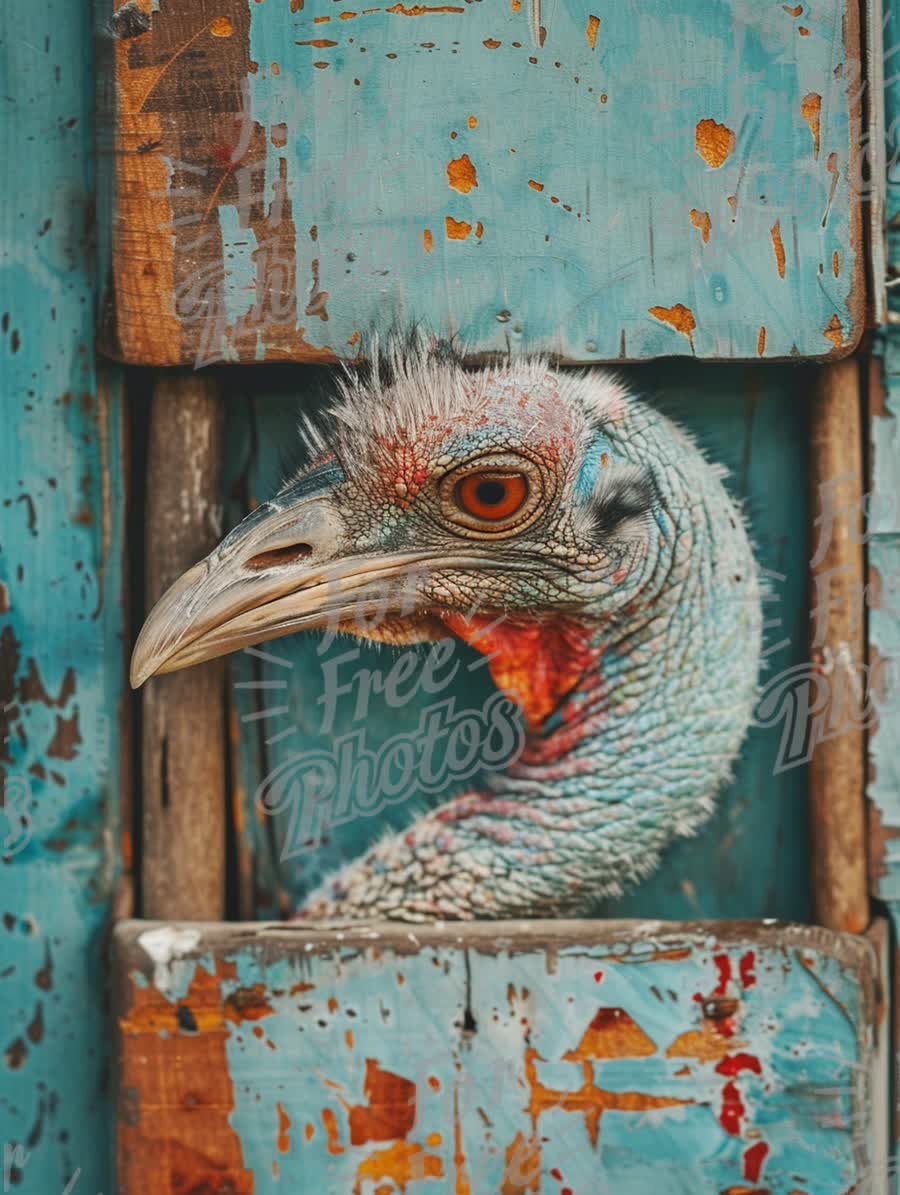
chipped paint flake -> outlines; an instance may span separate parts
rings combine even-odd
[[[450,216],[446,216],[445,221],[446,237],[450,240],[464,240],[468,237],[472,230],[472,225],[465,221],[458,221]]]
[[[691,223],[701,234],[702,239],[704,243],[708,243],[710,238],[711,226],[711,222],[709,212],[696,209],[691,209],[690,214]]]
[[[649,314],[658,320],[668,325],[683,335],[692,343],[692,335],[696,328],[695,319],[692,310],[680,302],[671,307],[654,306],[649,309]]]
[[[779,277],[783,279],[785,276],[785,267],[786,263],[785,252],[780,229],[780,219],[771,227],[770,234]]]
[[[725,125],[707,117],[698,122],[695,129],[695,150],[712,169],[721,168],[730,155],[734,152],[736,141],[735,133]]]
[[[595,50],[598,33],[600,26],[600,18],[592,13],[588,18],[586,29],[586,39],[592,51]]]
[[[154,963],[153,983],[156,988],[165,994],[172,990],[174,979],[170,966],[196,949],[201,939],[200,931],[194,929],[180,928],[170,925],[163,925],[141,933],[138,940],[139,944]]]
[[[463,154],[458,158],[451,160],[447,166],[447,178],[449,187],[462,194],[467,194],[478,186],[476,169],[468,154]]]
[[[818,159],[820,147],[820,129],[821,95],[811,92],[802,99],[800,109],[801,115],[808,125],[813,139],[814,153],[814,158]]]

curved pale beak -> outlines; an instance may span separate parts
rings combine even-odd
[[[408,613],[417,572],[428,552],[360,555],[351,548],[345,522],[329,494],[309,494],[308,478],[247,516],[205,559],[182,575],[167,591],[148,615],[132,655],[130,680],[135,689],[155,674],[170,672],[296,631],[340,626],[373,605]]]

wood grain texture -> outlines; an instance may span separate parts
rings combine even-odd
[[[226,742],[222,662],[215,661],[187,672],[156,678],[143,698],[142,886],[144,911],[151,916],[188,916],[198,919],[216,919],[225,915]],[[221,472],[224,413],[215,380],[207,376],[179,372],[160,374],[154,385],[147,470],[146,534],[146,580],[148,609],[186,569],[208,553],[221,536]]]
[[[168,1195],[189,1190],[399,1195],[403,1192],[511,1193],[616,1191],[616,1195],[685,1192],[840,1195],[869,1188],[874,1160],[870,1103],[874,1093],[877,960],[868,942],[811,928],[739,924],[564,921],[405,928],[375,923],[321,927],[125,924],[116,931],[116,1011],[119,1029],[119,1175],[121,1195]]]
[[[810,763],[810,832],[815,920],[831,928],[854,933],[863,933],[869,921],[865,816],[865,581],[863,540],[864,482],[859,362],[849,359],[820,370],[811,411],[810,464],[811,512],[813,525],[810,661],[822,693],[811,732],[815,736]]]
[[[236,0],[107,0],[116,34],[115,110],[110,117],[116,170],[113,350],[132,362],[160,363],[351,358],[369,332],[414,320],[442,336],[457,336],[473,352],[543,350],[573,361],[636,360],[665,355],[739,359],[837,356],[851,351],[862,331],[865,305],[858,0],[827,0],[803,11],[755,0],[656,0],[639,11],[608,0],[538,10],[527,4],[386,5],[362,10],[321,0],[299,5]]]
[[[752,727],[732,782],[721,794],[713,817],[697,837],[674,842],[659,869],[621,899],[595,909],[596,916],[673,917],[776,917],[803,920],[810,917],[806,763],[803,756],[785,759],[782,744],[790,704],[778,686],[808,662],[808,523],[805,478],[808,466],[810,369],[702,365],[684,362],[630,368],[625,380],[693,432],[710,457],[728,468],[727,486],[745,508],[759,561],[767,572],[764,688],[773,694],[773,711],[765,724]],[[241,838],[253,851],[255,916],[286,916],[323,875],[360,854],[390,828],[402,831],[423,808],[447,799],[454,789],[450,778],[441,792],[413,791],[373,816],[358,816],[329,828],[322,841],[292,857],[282,857],[290,831],[288,811],[266,815],[258,799],[302,752],[333,751],[337,739],[363,730],[364,749],[376,753],[395,734],[416,732],[423,704],[437,699],[414,689],[413,697],[391,707],[376,686],[411,652],[342,639],[325,646],[320,636],[309,634],[279,640],[268,647],[269,659],[242,652],[228,660],[238,764],[234,771],[245,805]],[[264,372],[235,372],[227,401],[227,490],[236,499],[228,509],[229,526],[273,492],[295,462],[297,412],[316,406],[317,371],[298,372],[288,367],[272,367]],[[480,710],[493,690],[486,669],[476,667],[479,656],[458,644],[459,676],[443,695],[453,696],[458,711]],[[358,715],[358,704],[366,676],[374,689]],[[334,695],[334,725],[327,726],[327,693]],[[340,793],[353,794],[353,782],[347,782]]]
[[[98,382],[94,361],[95,282],[89,234],[94,204],[91,84],[92,34],[89,7],[64,0],[10,0],[0,8],[0,69],[3,75],[3,117],[0,123],[0,399],[3,419],[0,434],[0,959],[0,1181],[12,1192],[110,1192],[111,1110],[107,1077],[109,1026],[104,1005],[104,950],[119,874],[122,842],[118,800],[123,780],[119,745],[125,706],[122,571],[124,542],[123,401],[120,370],[110,368]]]

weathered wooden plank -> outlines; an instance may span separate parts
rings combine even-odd
[[[291,857],[281,858],[289,830],[289,809],[268,817],[254,797],[271,795],[270,777],[289,774],[290,761],[304,752],[333,750],[337,738],[364,729],[363,749],[376,753],[392,735],[416,731],[423,701],[422,692],[391,708],[376,686],[403,657],[403,651],[343,639],[327,645],[319,636],[302,635],[270,645],[270,660],[246,652],[229,660],[239,767],[234,769],[245,804],[243,839],[252,845],[256,873],[252,905],[259,917],[286,915],[325,873],[361,853],[390,826],[402,829],[426,805],[439,803],[454,790],[451,778],[438,793],[414,792],[371,817],[360,817],[326,829],[323,839]],[[806,486],[796,482],[807,473],[811,372],[790,368],[704,367],[684,363],[631,369],[627,379],[693,430],[713,458],[729,467],[731,491],[744,501],[757,551],[768,578],[766,664],[761,683],[772,692],[808,660],[808,531]],[[785,699],[776,698],[766,724],[753,727],[732,783],[722,794],[714,817],[697,838],[675,843],[658,871],[620,901],[598,910],[598,915],[654,917],[664,908],[670,917],[779,917],[803,920],[810,916],[806,766],[803,756],[790,757],[783,750],[789,686],[784,683]],[[316,403],[317,375],[305,372],[299,391],[296,370],[266,370],[264,394],[246,376],[237,378],[228,401],[228,490],[236,497],[228,521],[272,493],[286,470],[294,466],[298,409]],[[460,711],[480,709],[492,690],[484,668],[466,669],[480,658],[458,644],[459,676],[440,696],[453,696]],[[365,697],[366,677],[373,692]]]
[[[394,4],[361,10],[326,0],[279,4],[234,0],[108,0],[116,36],[114,328],[109,343],[127,360],[159,364],[217,360],[320,360],[355,354],[361,335],[413,319],[478,351],[548,350],[574,361],[634,360],[663,355],[753,359],[846,354],[860,337],[864,315],[863,184],[860,149],[861,68],[858,0],[827,0],[810,7],[742,0],[657,0],[636,10],[615,2],[416,5]]]
[[[0,8],[0,73],[4,78],[0,147],[4,168],[0,190],[0,391],[4,404],[0,440],[0,1008],[0,1143],[3,1184],[10,1190],[56,1195],[68,1189],[84,1195],[110,1191],[110,1106],[106,1074],[109,1033],[104,1007],[104,947],[120,863],[118,801],[121,784],[118,723],[123,712],[122,569],[124,512],[121,379],[114,369],[98,389],[94,366],[94,288],[90,241],[93,206],[91,99],[92,30],[87,6],[63,0],[10,0]]]
[[[864,706],[865,702],[865,580],[863,540],[863,459],[859,362],[852,358],[819,370],[811,411],[810,474],[813,551],[810,599],[810,660],[826,695],[814,698],[817,725],[824,729],[813,743],[810,764],[810,824],[815,920],[829,928],[861,934],[870,921],[866,855]]]
[[[225,916],[225,844],[228,809],[226,786],[226,738],[223,666],[215,661],[190,671],[160,678],[143,696],[142,877],[143,908],[148,917],[181,916],[214,920]],[[216,380],[203,374],[174,372],[159,374],[155,381],[151,415],[147,473],[146,534],[147,610],[186,569],[204,557],[222,536],[221,475],[225,416]]]
[[[196,1189],[336,1191],[367,1195],[436,1190],[464,1192],[616,1191],[618,1195],[646,1195],[646,1191],[838,1195],[871,1188],[873,1037],[877,960],[866,941],[815,929],[744,924],[537,922],[403,928],[379,924],[325,928],[127,924],[117,928],[116,1003],[119,1031],[119,1175],[122,1194]]]

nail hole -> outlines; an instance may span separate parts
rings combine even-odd
[[[312,555],[313,549],[308,543],[298,543],[260,553],[247,561],[245,567],[255,571],[295,563],[307,559]]]

